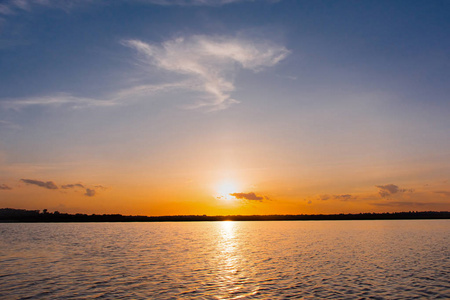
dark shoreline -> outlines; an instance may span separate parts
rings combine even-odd
[[[298,215],[238,215],[218,216],[196,215],[153,216],[127,216],[119,214],[105,214],[101,215],[95,214],[90,215],[84,214],[70,214],[55,212],[51,213],[46,211],[42,212],[35,210],[28,210],[4,208],[0,210],[0,223],[16,223],[20,222],[33,223],[55,223],[78,222],[170,222],[215,221],[314,221],[337,220],[409,220],[432,219],[450,219],[450,212],[446,211],[436,212],[438,211],[418,211],[387,213],[370,213],[348,214],[314,214],[308,215],[304,214]]]

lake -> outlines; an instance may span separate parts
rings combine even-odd
[[[450,299],[450,220],[380,220],[376,221],[293,221],[114,223],[0,223],[0,299],[151,299],[379,299]]]

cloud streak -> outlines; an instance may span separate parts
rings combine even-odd
[[[352,201],[357,199],[357,197],[350,194],[342,194],[332,195],[328,195],[324,194],[326,195],[319,195],[318,198],[319,200],[324,201],[331,200],[329,199],[344,201]]]
[[[83,195],[90,197],[91,197],[95,196],[96,192],[94,189],[87,188],[85,194]]]
[[[450,197],[450,191],[436,191],[433,193],[438,194],[445,197]]]
[[[39,7],[56,8],[65,10],[69,10],[76,5],[83,3],[88,3],[93,1],[87,0],[80,0],[76,1],[66,0],[9,0],[11,1],[6,1],[2,4],[0,4],[0,14],[7,15],[15,15],[23,11],[27,12],[31,12],[35,7]]]
[[[5,184],[0,184],[0,190],[12,190],[12,188]]]
[[[14,123],[8,121],[2,120],[0,120],[0,129],[2,128],[18,130],[19,129],[21,129],[22,128],[18,125]]]
[[[344,201],[349,201],[354,200],[357,198],[349,194],[343,194],[341,195],[333,195],[333,198],[337,200]]]
[[[43,181],[28,179],[21,179],[21,181],[25,183],[31,185],[35,185],[44,188],[53,190],[58,188],[54,182],[50,181],[45,182]]]
[[[78,183],[76,184],[71,184],[61,185],[61,188],[64,189],[77,188],[77,187],[81,188],[85,188],[84,185]]]
[[[63,189],[67,189],[80,188],[85,189],[85,191],[84,195],[88,197],[92,197],[96,195],[96,189],[106,189],[106,188],[100,185],[96,186],[93,188],[89,188],[82,184],[78,183],[74,184],[70,184],[62,185],[61,188]]]
[[[141,0],[141,2],[146,3],[158,5],[169,6],[220,6],[234,3],[243,2],[251,2],[255,0]]]
[[[94,186],[96,187],[91,188],[87,187],[87,186],[80,183],[77,183],[73,184],[65,184],[60,186],[61,189],[73,189],[80,188],[85,190],[84,195],[88,197],[92,197],[96,195],[98,189],[103,190],[107,189],[106,188],[106,187],[99,185]],[[57,185],[52,181],[46,181],[46,182],[38,180],[28,179],[21,179],[21,181],[27,184],[34,185],[47,189],[53,190],[57,190],[59,189]],[[0,190],[3,189],[12,189],[7,186],[3,184],[4,185],[0,185]]]
[[[267,67],[274,66],[288,55],[289,51],[285,48],[266,41],[254,41],[222,36],[211,36],[198,35],[189,37],[182,37],[166,41],[160,44],[147,43],[140,40],[126,40],[121,43],[126,46],[133,48],[142,56],[144,62],[151,66],[155,66],[160,69],[186,78],[188,83],[183,86],[192,91],[201,92],[202,99],[194,107],[208,106],[213,110],[225,108],[238,101],[231,97],[231,93],[235,90],[234,79],[238,69],[245,69],[257,72]]]
[[[98,107],[109,107],[126,104],[138,100],[142,100],[156,94],[178,91],[190,91],[196,93],[198,100],[189,108],[207,107],[208,110],[217,110],[227,108],[229,105],[240,102],[230,96],[235,90],[234,78],[239,70],[245,69],[257,72],[275,65],[285,58],[290,52],[284,47],[266,41],[220,36],[195,35],[195,36],[177,38],[157,44],[147,43],[140,40],[124,40],[122,44],[133,49],[141,56],[144,67],[166,72],[172,77],[172,82],[164,82],[157,84],[142,84],[119,90],[100,98],[82,97],[66,93],[58,93],[34,97],[2,99],[0,105],[6,109],[20,110],[27,107],[34,106],[65,107],[75,108]],[[144,77],[140,80],[147,81],[153,79]],[[8,125],[4,120],[0,125]]]
[[[14,15],[22,11],[30,12],[34,7],[43,7],[61,9],[65,11],[69,11],[78,6],[82,5],[104,3],[108,4],[108,1],[96,0],[97,1],[87,0],[76,0],[78,1],[70,0],[9,0],[0,5],[0,15]],[[241,2],[252,2],[255,0],[133,0],[122,0],[122,2],[134,2],[140,4],[145,4],[167,6],[221,6]],[[267,2],[278,2],[273,0],[267,0]]]
[[[74,96],[70,94],[64,93],[56,93],[58,94],[36,97],[23,98],[15,99],[6,99],[1,102],[2,106],[7,109],[13,109],[18,110],[30,106],[70,106],[75,108],[88,107],[108,106],[112,106],[117,105],[117,98],[112,98],[107,100]]]
[[[388,184],[386,185],[379,185],[375,186],[379,189],[379,195],[383,198],[399,193],[409,192],[413,192],[415,190],[411,189],[402,189],[397,186],[397,185],[392,184]]]
[[[245,193],[241,192],[242,193],[231,193],[230,196],[232,196],[236,198],[237,199],[247,200],[254,201],[258,201],[262,202],[265,197],[256,195],[254,192]]]
[[[92,107],[112,107],[129,103],[134,99],[139,99],[145,96],[153,95],[169,91],[181,90],[185,90],[189,88],[190,84],[186,82],[177,82],[179,83],[149,84],[136,86],[120,90],[108,95],[104,98],[93,98],[81,97],[65,93],[58,93],[51,95],[47,95],[34,97],[22,98],[5,99],[0,102],[1,106],[6,109],[19,110],[32,106],[63,107],[67,107],[77,109]],[[20,129],[19,126],[6,121],[0,121],[0,127],[4,127],[8,126],[9,128]]]
[[[388,202],[378,203],[376,202],[371,204],[375,206],[388,207],[408,207],[417,206],[436,205],[441,205],[444,203],[432,202],[421,202],[403,201],[399,201],[397,202]]]

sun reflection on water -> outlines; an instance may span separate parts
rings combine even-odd
[[[221,260],[222,263],[223,273],[225,277],[232,279],[232,275],[235,273],[238,268],[238,260],[240,257],[236,250],[237,246],[237,241],[235,237],[235,222],[231,221],[225,221],[220,223],[220,236],[221,238],[219,243]]]
[[[245,253],[241,251],[245,245],[241,245],[242,241],[238,236],[238,232],[240,224],[234,221],[224,221],[219,223],[218,228],[219,233],[217,246],[219,255],[217,268],[218,268],[217,278],[220,287],[216,296],[219,299],[235,299],[244,298],[257,293],[259,289],[258,286],[254,286],[249,293],[247,284],[252,280],[248,276],[250,270],[245,269],[246,261]]]

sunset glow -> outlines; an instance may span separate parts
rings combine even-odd
[[[223,181],[218,184],[217,189],[216,198],[223,200],[229,201],[237,198],[235,198],[235,197],[230,194],[235,193],[238,191],[238,187],[236,183],[235,182],[230,180],[225,180],[227,181]]]
[[[0,299],[406,299],[450,299],[449,268],[450,238],[450,0],[15,0],[0,0]]]
[[[448,69],[450,6],[446,1],[419,1],[412,6],[406,1],[324,1],[249,1],[245,0],[49,1],[5,0],[0,6],[0,207],[43,210],[72,213],[165,215],[202,214],[283,214],[342,213],[450,210],[450,111]]]

